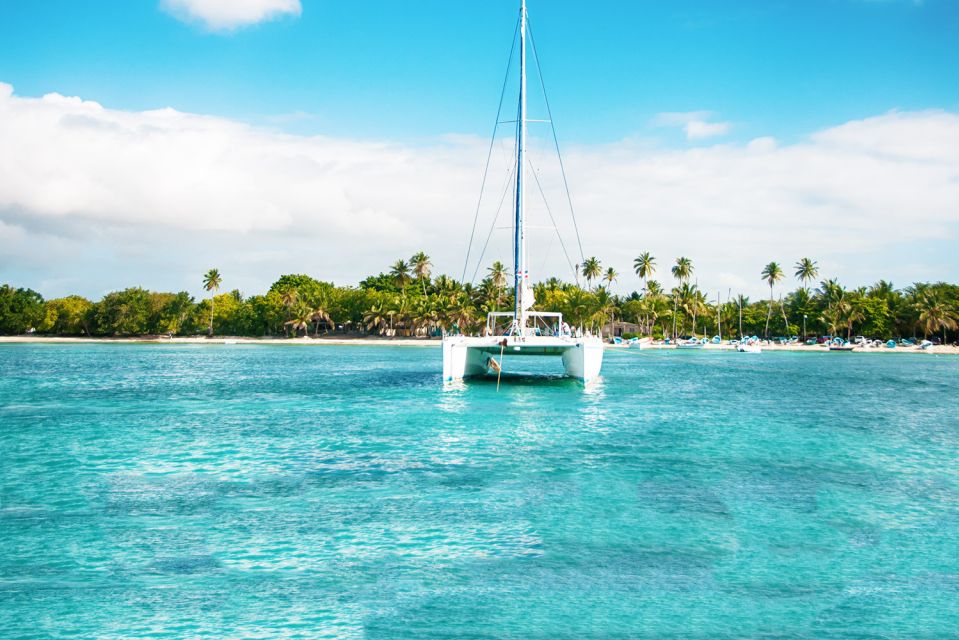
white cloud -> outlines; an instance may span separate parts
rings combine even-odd
[[[691,121],[685,125],[685,132],[688,140],[698,140],[727,134],[730,128],[730,124],[726,122],[712,123],[700,121]]]
[[[20,97],[0,83],[0,280],[43,289],[47,295],[76,291],[89,295],[132,284],[198,291],[198,274],[215,264],[227,275],[226,286],[252,292],[264,290],[278,273],[305,272],[351,284],[422,248],[431,254],[437,271],[460,276],[486,150],[484,141],[468,136],[446,136],[428,144],[372,143],[334,137],[289,135],[226,119],[164,109],[141,112],[116,111],[92,102],[53,94],[39,98]],[[820,260],[824,276],[837,276],[850,285],[888,277],[901,285],[919,277],[959,280],[959,265],[944,249],[940,258],[932,248],[955,239],[959,212],[959,115],[940,111],[890,113],[819,131],[798,144],[781,145],[771,138],[683,150],[651,148],[629,142],[570,148],[566,161],[586,252],[621,270],[621,289],[638,288],[638,280],[628,274],[634,255],[649,249],[659,258],[660,278],[668,282],[668,264],[681,254],[693,259],[700,285],[711,292],[735,287],[755,296],[764,293],[758,271],[771,259],[790,265],[804,255]],[[534,276],[569,275],[553,233],[534,229],[531,239]],[[544,156],[533,158],[569,247],[575,247],[557,173]],[[499,153],[477,236],[485,240],[507,173],[508,152]],[[508,258],[509,231],[495,231],[485,262]],[[531,198],[531,223],[538,227],[547,221],[535,193]],[[507,226],[508,203],[497,226]]]
[[[731,128],[731,124],[727,122],[709,122],[716,115],[708,111],[696,111],[692,112],[666,112],[658,114],[653,121],[655,125],[665,127],[682,127],[687,139],[691,141],[726,135]]]
[[[161,7],[181,20],[192,22],[200,22],[210,29],[216,31],[230,30],[287,15],[300,16],[302,9],[300,0],[161,0]]]

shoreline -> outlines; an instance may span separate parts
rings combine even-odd
[[[243,345],[316,346],[391,346],[414,347],[439,347],[442,341],[437,338],[409,338],[339,337],[275,338],[225,337],[121,337],[117,338],[101,337],[21,336],[0,336],[0,345],[9,344],[119,344],[216,345],[220,346]],[[852,353],[910,353],[936,355],[959,355],[959,347],[946,345],[924,350],[914,347],[855,349]],[[795,344],[791,345],[764,345],[762,351],[776,351],[818,353],[830,353],[829,349],[821,345],[811,346]],[[701,351],[735,351],[735,347],[727,344],[720,345],[708,344]],[[676,345],[645,345],[638,351],[659,350],[676,350]],[[612,351],[636,351],[625,345],[604,344],[605,349]]]

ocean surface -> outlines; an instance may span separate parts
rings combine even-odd
[[[588,389],[556,377],[535,380],[518,372],[559,372],[558,361],[506,359],[503,387],[491,380],[443,390],[439,348],[96,345],[0,345],[0,638],[19,638],[956,638],[959,630],[959,358],[949,356],[635,351],[607,353],[603,379]]]

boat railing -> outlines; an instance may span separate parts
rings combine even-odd
[[[564,324],[562,314],[555,312],[529,312],[525,315],[530,324],[525,327],[523,333],[523,337],[559,337],[572,335],[572,329]],[[487,317],[486,334],[493,336],[516,336],[518,333],[513,312],[490,312]]]

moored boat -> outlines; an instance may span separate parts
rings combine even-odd
[[[687,340],[680,340],[676,345],[676,349],[704,349],[706,344],[705,341],[694,338],[691,338]]]
[[[515,192],[513,238],[515,304],[512,313],[488,313],[484,337],[448,336],[443,339],[443,379],[446,384],[491,372],[502,373],[504,356],[561,356],[565,374],[586,384],[600,375],[604,348],[601,338],[569,327],[559,313],[531,311],[536,302],[530,278],[526,228],[527,122],[527,42],[528,20],[526,1],[522,0],[518,28],[520,61],[518,118],[516,126]]]
[[[839,338],[835,338],[829,345],[829,351],[844,352],[851,352],[856,349],[856,345],[852,344],[847,341],[843,340]]]

